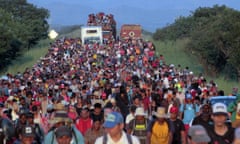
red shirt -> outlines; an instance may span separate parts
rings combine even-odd
[[[78,130],[82,133],[83,136],[87,130],[92,127],[92,123],[93,123],[92,119],[89,118],[85,120],[85,119],[80,118],[80,120],[79,118],[76,122],[76,126]]]
[[[146,95],[143,99],[144,110],[146,110],[144,111],[148,110],[150,103],[149,97],[147,96]]]

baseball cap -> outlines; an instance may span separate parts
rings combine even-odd
[[[21,135],[25,137],[35,137],[34,128],[31,126],[27,125],[23,127],[21,131]]]
[[[108,114],[103,125],[105,128],[112,128],[116,126],[118,124],[123,123],[123,117],[120,113],[116,112],[112,112]]]
[[[172,106],[170,109],[170,113],[178,113],[178,108],[176,106]]]
[[[185,99],[192,99],[192,95],[189,93],[188,92],[185,96]]]
[[[56,138],[64,136],[67,136],[72,137],[72,132],[70,128],[66,126],[62,126],[58,128],[57,128],[55,133],[56,137]]]
[[[211,140],[206,131],[204,127],[200,125],[196,125],[192,126],[189,128],[188,135],[189,136],[191,137],[191,140],[197,143],[208,142],[212,141]]]
[[[227,115],[228,114],[226,105],[223,103],[215,103],[213,106],[212,110],[214,111],[211,113],[216,114],[222,114]]]

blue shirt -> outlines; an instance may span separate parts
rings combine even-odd
[[[185,124],[189,124],[194,117],[195,117],[197,112],[199,112],[199,106],[195,104],[195,106],[192,104],[181,104],[180,108],[180,112],[184,113],[183,119],[183,123]],[[185,106],[185,110],[184,108]]]

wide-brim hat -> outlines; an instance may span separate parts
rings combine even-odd
[[[71,123],[72,121],[73,120],[69,117],[67,112],[65,111],[57,111],[55,114],[53,119],[48,122],[51,124],[55,124],[61,122]]]
[[[61,103],[58,103],[53,105],[53,109],[56,111],[67,111],[67,109],[65,105]]]
[[[166,114],[166,111],[164,107],[158,107],[156,112],[153,112],[153,116],[154,115],[158,118],[168,118],[168,114]]]

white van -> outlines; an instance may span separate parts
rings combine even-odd
[[[102,44],[103,40],[102,31],[102,27],[100,26],[85,26],[81,27],[81,35],[82,43],[85,44],[90,44],[97,43]]]

